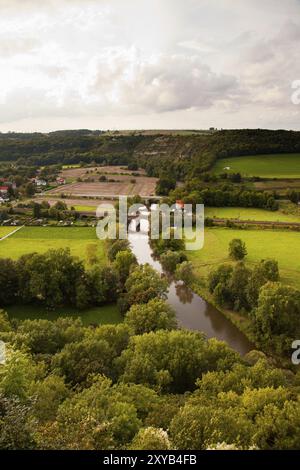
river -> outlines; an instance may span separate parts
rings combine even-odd
[[[175,310],[179,326],[192,330],[203,331],[209,339],[213,337],[226,342],[232,348],[242,355],[244,355],[255,347],[242,332],[226,318],[223,314],[181,282],[176,282],[171,279],[167,296],[167,301]],[[161,263],[153,258],[151,248],[149,244],[148,234],[142,231],[136,232],[134,228],[134,224],[130,224],[129,229],[129,239],[132,250],[140,264],[148,263],[160,273],[163,274]]]

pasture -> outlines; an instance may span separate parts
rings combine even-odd
[[[246,244],[248,253],[245,262],[251,266],[263,259],[274,259],[278,261],[281,275],[281,281],[299,288],[300,278],[300,233],[296,232],[279,230],[256,230],[252,229],[244,230],[238,230],[226,228],[206,228],[204,246],[202,250],[194,251],[188,251],[187,255],[189,259],[193,264],[197,275],[201,279],[205,278],[211,270],[223,263],[230,263],[231,261],[228,255],[228,249],[229,243],[232,239],[237,238],[242,239]]]
[[[300,214],[293,214],[287,213],[283,210],[274,211],[269,211],[262,209],[253,208],[231,207],[205,207],[205,217],[213,218],[228,219],[232,219],[244,221],[251,220],[260,221],[283,222],[300,222]]]
[[[214,174],[229,173],[240,173],[244,176],[258,176],[264,178],[300,178],[300,153],[296,154],[284,154],[264,155],[246,156],[226,158],[218,160],[213,168]],[[228,170],[225,168],[231,168]]]
[[[39,253],[43,253],[50,249],[66,248],[70,248],[71,254],[80,258],[86,261],[87,257],[87,247],[92,244],[95,245],[97,256],[100,262],[106,261],[106,257],[104,247],[104,243],[97,238],[95,228],[87,227],[50,227],[25,227],[7,239],[0,241],[0,257],[6,257],[14,259],[18,259],[22,255],[35,252]]]
[[[5,236],[14,231],[17,227],[1,226],[0,227],[0,239]]]

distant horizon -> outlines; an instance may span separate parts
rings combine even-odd
[[[273,131],[300,132],[300,129],[284,128],[251,127],[231,128],[197,128],[123,128],[109,129],[99,128],[81,127],[76,128],[55,128],[47,130],[13,130],[15,129],[4,131],[0,130],[0,134],[4,135],[7,134],[48,134],[57,132],[82,131],[100,132],[104,133],[111,132],[111,133],[116,132],[122,133],[123,132],[167,132],[196,132],[194,133],[203,132],[228,131],[243,130],[260,130]]]

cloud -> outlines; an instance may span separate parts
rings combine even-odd
[[[169,123],[179,122],[176,127],[214,125],[214,121],[222,127],[238,123],[238,127],[253,125],[272,127],[276,121],[283,127],[290,127],[292,121],[299,127],[296,110],[290,100],[292,80],[300,79],[299,47],[300,39],[300,2],[296,0],[244,0],[240,2],[233,0],[151,0],[44,0],[0,0],[1,15],[0,20],[0,120],[4,125],[22,120],[22,124],[38,119],[61,122],[64,117],[84,120],[88,116],[111,123],[115,118],[118,123],[136,122],[136,128],[141,122],[169,127]]]
[[[88,86],[89,92],[97,98],[117,107],[125,108],[129,112],[163,112],[194,108],[204,109],[213,105],[216,101],[230,98],[230,94],[237,91],[237,81],[233,76],[215,73],[196,56],[172,55],[171,56],[162,54],[144,60],[136,49],[130,50],[111,50],[94,60],[92,66],[91,81]]]

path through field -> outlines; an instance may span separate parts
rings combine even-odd
[[[0,241],[2,241],[6,239],[14,234],[20,230],[24,227],[24,225],[17,228],[17,229],[9,233],[1,238],[0,237]]]

